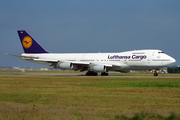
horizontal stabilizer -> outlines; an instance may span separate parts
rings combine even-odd
[[[13,54],[6,53],[4,54],[17,57],[21,57],[21,55]]]

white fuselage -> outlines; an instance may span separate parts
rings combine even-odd
[[[24,53],[20,56],[24,56],[21,58],[27,60],[34,62],[47,65],[52,66],[52,61],[56,61],[65,62],[69,62],[73,64],[79,63],[80,64],[84,64],[89,63],[89,67],[93,65],[103,65],[107,67],[108,71],[119,71],[138,70],[144,70],[159,69],[165,67],[174,63],[175,61],[175,59],[162,52],[161,50],[134,50],[136,51],[131,51],[115,53],[77,53],[65,54],[51,53],[31,54],[26,54]],[[34,59],[29,59],[28,56],[29,57],[36,58]],[[50,63],[46,62],[48,61],[51,61]],[[26,56],[27,56],[27,58],[25,57]]]

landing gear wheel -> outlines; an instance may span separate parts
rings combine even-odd
[[[158,73],[156,72],[155,71],[154,76],[158,76]]]
[[[99,74],[97,73],[95,71],[93,76],[97,76]]]
[[[86,76],[97,76],[98,74],[97,73],[92,71],[88,71],[86,74]]]
[[[87,71],[86,76],[90,76],[90,73],[88,72]]]
[[[102,71],[101,76],[108,76],[108,73],[104,72],[103,73]]]

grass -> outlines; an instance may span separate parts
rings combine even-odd
[[[19,70],[0,70],[0,75],[20,75],[25,74],[23,75],[28,75],[33,73],[34,74],[38,74],[36,73],[41,74],[49,74],[64,73],[80,73],[77,71],[68,71],[54,70],[43,71],[39,70],[27,70],[23,71]]]
[[[127,87],[156,87],[160,88],[165,87],[173,87],[180,88],[180,82],[110,82],[108,83],[98,83],[90,84],[92,83],[88,84],[84,83],[80,84],[80,86],[88,87],[89,86],[101,87],[110,88]],[[75,84],[73,85],[77,85],[79,84]]]
[[[39,75],[44,74],[49,75],[53,74],[57,75],[61,73],[66,74],[66,73],[70,73],[74,74],[75,73],[80,75],[84,74],[84,76],[86,72],[73,71],[69,71],[53,70],[44,71],[38,70],[27,70],[23,72],[20,70],[0,70],[0,75],[33,75],[31,74],[35,75],[37,74]],[[145,71],[135,71],[137,72],[123,73],[115,72],[111,72],[110,71],[109,76],[153,76],[153,73],[148,73]],[[159,75],[157,76],[162,77],[167,76],[180,77],[180,74],[178,73],[159,73]]]
[[[135,113],[133,117],[128,117],[124,115],[117,116],[119,115],[115,116],[115,119],[118,120],[179,120],[180,118],[180,116],[175,114],[174,112],[170,113],[170,115],[166,117],[162,116],[163,115],[159,115],[155,113],[139,112],[141,113]]]
[[[115,119],[126,119],[130,120],[139,119],[160,119],[164,120],[171,119],[180,119],[179,115],[180,111],[180,90],[179,88],[180,78],[133,78],[99,77],[76,77],[42,76],[0,76],[0,119],[6,119],[10,120],[17,119],[34,119],[39,120],[43,119],[47,120],[70,119]]]

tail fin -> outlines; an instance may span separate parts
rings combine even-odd
[[[37,43],[25,30],[19,30],[18,32],[17,30],[21,43],[25,53],[49,53]]]

